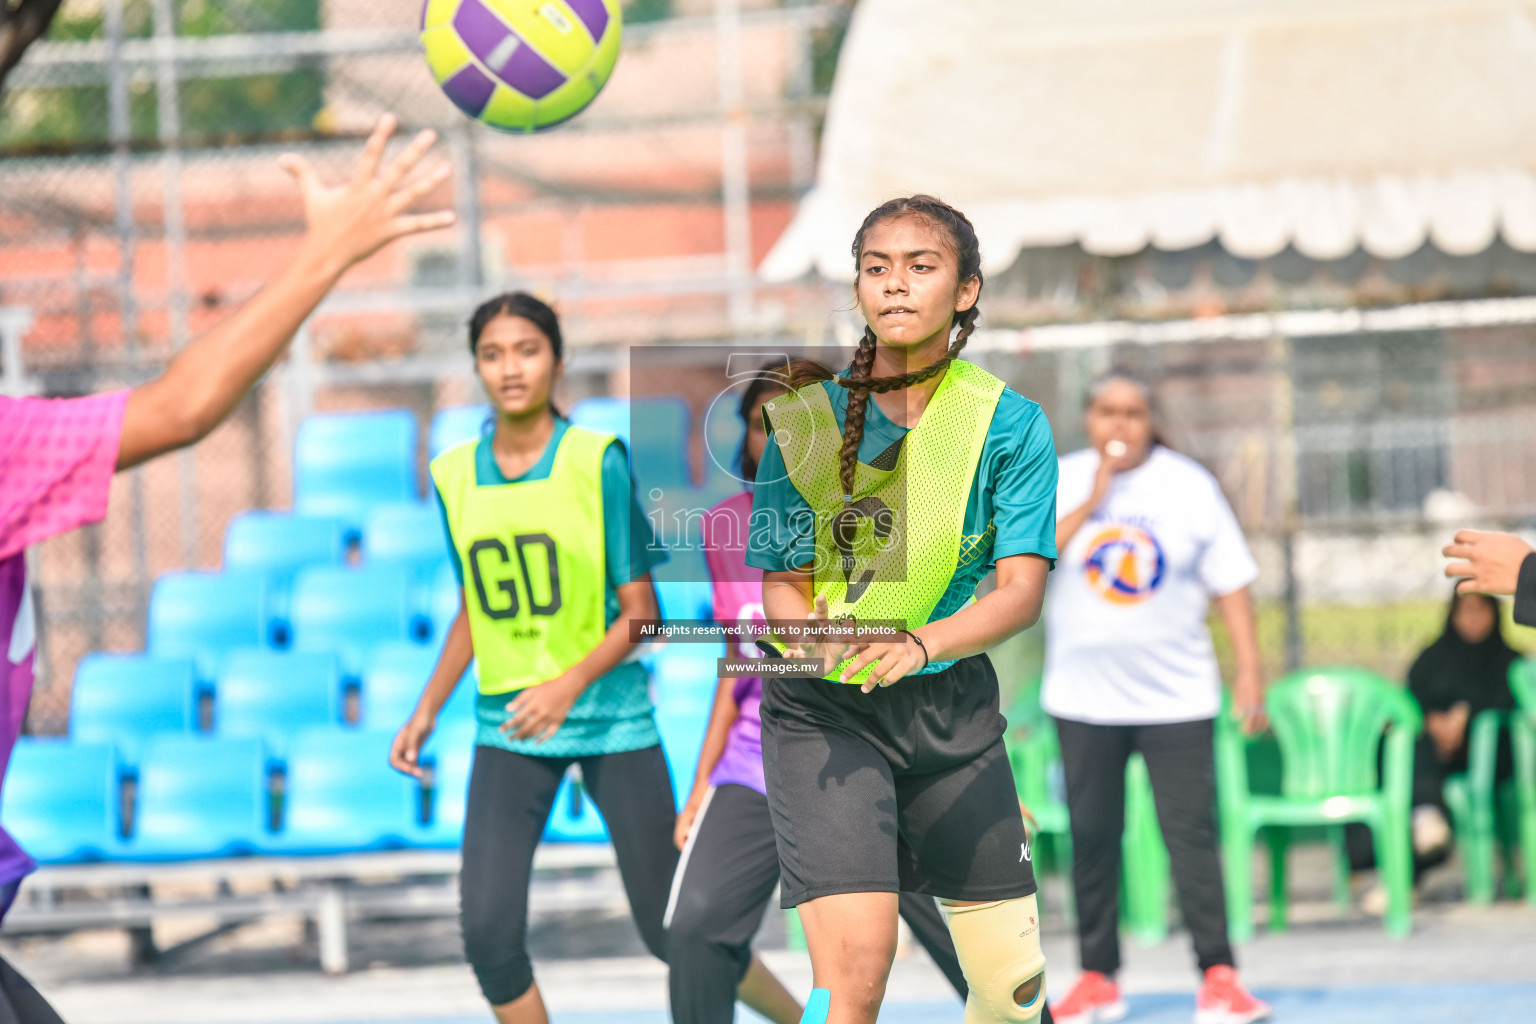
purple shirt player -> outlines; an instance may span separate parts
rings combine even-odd
[[[745,564],[746,532],[752,509],[752,493],[744,492],[721,501],[704,517],[703,532],[705,555],[713,586],[713,616],[719,623],[764,620],[762,601],[762,572]],[[736,678],[732,695],[739,714],[731,727],[724,750],[709,778],[709,785],[738,784],[766,794],[762,760],[760,707],[762,680],[758,677]],[[736,657],[761,657],[761,652],[749,641],[736,641],[732,646]]]
[[[0,670],[0,786],[25,718],[34,680],[33,669],[37,628],[27,575],[26,546],[103,519],[117,459],[127,390],[68,400],[0,398],[0,650],[6,652]],[[36,865],[5,830],[0,829],[0,917],[8,909],[21,879]]]

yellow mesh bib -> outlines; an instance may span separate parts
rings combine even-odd
[[[856,528],[839,538],[833,520],[845,504],[838,463],[843,437],[825,387],[819,382],[778,398],[764,406],[790,479],[816,516],[812,593],[825,597],[832,618],[854,617],[860,620],[899,620],[909,630],[925,624],[951,582],[960,559],[965,512],[977,463],[1004,383],[973,363],[952,361],[917,425],[906,433],[893,469],[880,470],[861,462],[856,466],[852,508],[858,516]],[[846,665],[845,661],[826,677],[833,680]],[[863,683],[868,667],[849,682]]]
[[[482,694],[507,693],[554,678],[586,656],[605,636],[606,555],[601,478],[602,455],[614,438],[570,425],[562,435],[547,479],[482,486],[476,482],[475,440],[447,450],[431,462],[430,470],[442,497],[454,543],[464,573],[465,599]]]

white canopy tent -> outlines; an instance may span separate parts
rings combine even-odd
[[[1336,259],[1361,247],[1380,258],[1403,257],[1429,241],[1453,256],[1481,252],[1498,236],[1515,249],[1536,252],[1536,0],[895,0],[859,0],[843,49],[827,115],[817,182],[760,269],[763,278],[782,282],[815,270],[831,280],[851,280],[850,241],[865,212],[890,196],[920,191],[937,194],[964,210],[976,224],[987,266],[1002,270],[1025,248],[1077,243],[1093,255],[1127,255],[1149,246],[1179,251],[1217,239],[1231,254],[1257,260],[1292,246],[1314,260]]]

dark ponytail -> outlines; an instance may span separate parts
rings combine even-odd
[[[563,359],[563,340],[557,314],[549,305],[527,292],[515,291],[500,294],[486,301],[475,309],[469,321],[469,348],[472,356],[477,356],[479,341],[487,325],[498,316],[507,315],[528,320],[544,334],[551,344],[555,363],[560,364]],[[551,414],[558,417],[563,416],[550,398],[549,407]]]
[[[978,303],[954,316],[952,328],[959,327],[943,358],[920,370],[882,378],[870,377],[876,354],[876,335],[867,325],[846,377],[839,377],[811,360],[792,360],[790,367],[791,387],[796,390],[812,382],[832,381],[849,391],[839,469],[846,505],[850,505],[869,395],[905,389],[943,373],[964,348],[979,318],[979,291],[983,282],[978,242],[973,225],[964,214],[933,196],[921,194],[887,201],[869,213],[856,234],[852,250],[857,273],[865,235],[876,224],[908,214],[925,218],[947,231],[958,265],[957,281],[962,283],[974,278],[978,281]]]

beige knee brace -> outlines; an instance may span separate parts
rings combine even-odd
[[[956,906],[940,901],[940,908],[947,922],[970,992],[966,1005],[965,1024],[1031,1024],[1039,1020],[1045,1006],[1044,958],[1040,943],[1036,896],[969,906]],[[1025,1006],[1016,1001],[1017,989],[1039,978],[1032,997]]]

